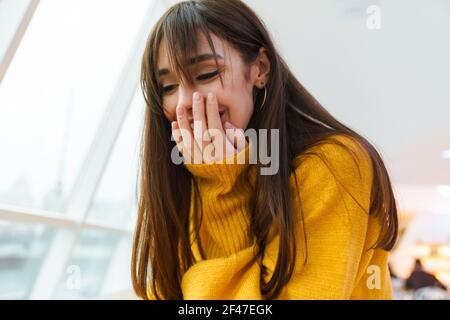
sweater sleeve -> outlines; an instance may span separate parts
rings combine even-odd
[[[349,299],[355,285],[362,277],[362,255],[373,251],[365,251],[369,219],[368,215],[372,178],[371,160],[367,153],[356,143],[344,138],[343,142],[354,152],[349,152],[339,145],[328,143],[314,147],[295,159],[296,168],[290,180],[290,184],[293,189],[293,204],[296,221],[295,227],[297,251],[293,275],[280,294],[279,299]],[[254,260],[254,244],[248,237],[248,226],[252,189],[246,178],[244,173],[248,167],[244,165],[214,164],[210,165],[187,165],[196,178],[203,200],[205,235],[208,258],[192,266],[184,275],[182,281],[183,295],[185,299],[265,299],[261,294],[260,281],[261,269],[258,261]],[[276,230],[272,227],[262,262],[267,271],[264,279],[267,284],[274,272],[278,254],[279,236]]]

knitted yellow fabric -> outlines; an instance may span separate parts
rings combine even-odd
[[[331,137],[350,147],[356,157],[356,162],[351,154],[340,146],[330,142],[313,147],[296,157],[294,163],[295,170],[290,180],[296,223],[296,235],[297,255],[294,274],[277,299],[392,299],[392,287],[387,264],[389,253],[381,249],[371,249],[379,234],[380,225],[377,219],[368,213],[373,172],[368,154],[356,141],[343,135],[335,135]],[[249,228],[251,200],[254,195],[255,166],[247,164],[227,164],[223,162],[211,164],[184,164],[197,181],[202,199],[203,220],[200,232],[200,239],[207,258],[201,259],[196,241],[191,244],[197,261],[182,277],[183,299],[264,299],[260,290],[260,264],[252,260],[255,245],[249,236]],[[276,228],[272,226],[263,261],[268,272],[264,281],[269,280],[275,267],[278,253],[279,236]],[[301,197],[301,207],[303,211],[303,223],[301,218],[298,197]],[[148,292],[149,299],[155,299],[150,288]],[[249,147],[242,152],[249,153]]]

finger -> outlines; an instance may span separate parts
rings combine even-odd
[[[186,163],[201,163],[202,158],[201,154],[193,140],[192,133],[185,109],[182,105],[177,108],[177,120],[179,128],[181,132],[182,142],[183,156],[187,157]]]
[[[215,159],[215,154],[214,156],[215,151],[215,147],[214,147],[213,143],[208,143],[210,144],[206,144],[205,148],[203,150],[203,160],[206,164],[210,164],[214,163]]]
[[[193,96],[193,103],[192,110],[193,108],[194,131],[194,138],[197,145],[202,151],[204,147],[210,140],[209,134],[207,130],[207,127],[205,111],[205,106],[203,97],[196,91]]]
[[[207,97],[207,106],[206,110],[207,118],[207,123],[208,129],[215,129],[224,131],[223,130],[222,123],[220,117],[218,104],[217,99],[213,93],[209,93]]]
[[[172,136],[180,153],[182,153],[182,139],[181,134],[177,121],[173,121],[171,124],[172,130]]]
[[[207,100],[207,118],[208,130],[213,144],[215,148],[215,154],[216,160],[221,160],[225,157],[227,157],[235,152],[235,148],[231,143],[226,137],[222,124],[219,113],[218,108],[218,104],[217,99],[214,94],[210,93],[209,92]]]

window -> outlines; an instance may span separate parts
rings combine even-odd
[[[136,211],[136,186],[138,171],[138,163],[141,131],[143,126],[144,112],[143,108],[145,103],[141,92],[138,90],[134,98],[126,120],[119,136],[107,167],[103,176],[96,195],[88,214],[87,220],[91,223],[106,224],[112,227],[123,227],[131,229],[133,226],[133,215]]]
[[[32,288],[51,242],[54,234],[54,229],[41,224],[35,225],[18,224],[4,221],[0,221],[0,284],[0,299],[25,299],[30,295]]]
[[[65,269],[65,272],[59,283],[58,290],[56,296],[62,299],[80,299],[94,297],[99,294],[107,273],[111,259],[117,246],[119,240],[119,236],[109,233],[90,230],[83,230],[80,235],[72,256]]]
[[[77,177],[121,72],[125,65],[149,4],[149,0],[135,0],[129,3],[119,0],[78,1],[42,0],[38,7],[0,87],[0,149],[9,151],[3,152],[0,169],[0,202],[26,207],[62,211]]]
[[[130,271],[131,239],[133,223],[136,212],[139,140],[143,122],[144,101],[139,86],[140,59],[149,31],[166,6],[163,1],[135,0],[128,2],[121,0],[47,0],[31,1],[35,6],[23,31],[12,59],[7,64],[2,55],[13,39],[21,14],[1,16],[0,31],[0,67],[8,65],[0,84],[0,181],[0,299],[85,299],[115,295],[124,290],[131,290]],[[0,1],[0,9],[7,3],[12,10],[23,13],[25,9],[12,0]],[[4,22],[9,22],[7,34]],[[1,17],[6,17],[14,21],[6,21]]]

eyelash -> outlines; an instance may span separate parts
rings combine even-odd
[[[198,81],[202,81],[211,79],[219,74],[219,70],[216,70],[213,72],[200,75],[196,78]],[[175,85],[168,85],[170,86],[162,87],[162,94],[167,93],[174,89],[177,86]]]

